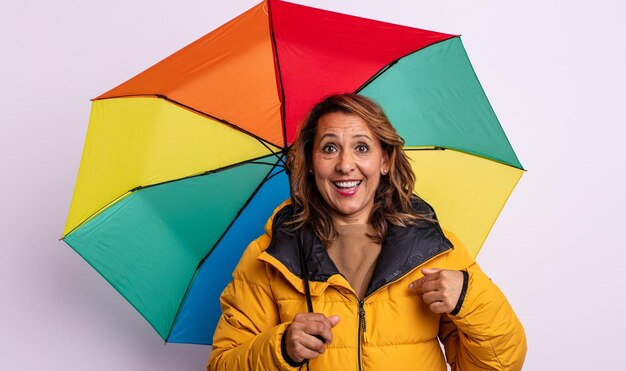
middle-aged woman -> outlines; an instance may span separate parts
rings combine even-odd
[[[430,206],[413,194],[415,180],[403,148],[403,142],[379,106],[365,97],[351,94],[329,96],[312,108],[305,120],[288,159],[293,197],[277,209],[266,225],[266,232],[248,246],[221,298],[222,315],[216,328],[208,370],[297,369],[305,364],[313,370],[446,370],[446,359],[453,370],[521,370],[526,351],[524,330],[503,294],[481,270],[459,240],[441,228]],[[445,346],[445,359],[439,343]]]

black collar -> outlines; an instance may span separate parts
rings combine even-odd
[[[423,200],[415,198],[412,203],[415,210],[421,214],[427,214],[434,222],[419,220],[416,225],[401,227],[390,225],[374,270],[371,281],[365,296],[367,296],[381,287],[403,276],[412,270],[433,257],[453,248],[452,244],[443,233],[432,208]],[[324,282],[331,276],[340,273],[321,242],[308,224],[296,230],[287,223],[293,218],[294,210],[292,205],[287,205],[276,213],[273,220],[272,235],[272,240],[266,251],[280,262],[297,277],[303,278],[298,243],[298,238],[306,258],[309,280]]]

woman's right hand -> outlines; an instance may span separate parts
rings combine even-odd
[[[300,313],[295,316],[293,321],[288,327],[284,335],[286,350],[289,357],[296,362],[301,362],[306,359],[313,359],[318,357],[325,349],[325,344],[330,344],[332,340],[332,328],[336,326],[341,319],[336,315],[328,317],[320,313]],[[324,339],[325,342],[321,341],[316,335]]]

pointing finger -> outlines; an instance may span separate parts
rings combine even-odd
[[[410,283],[409,286],[408,285],[410,291],[417,294],[422,294],[421,289],[424,282],[424,277],[422,277]]]
[[[425,278],[429,278],[427,280],[431,279],[436,278],[438,277],[438,273],[442,271],[444,269],[436,268],[424,268],[420,271],[424,274]]]

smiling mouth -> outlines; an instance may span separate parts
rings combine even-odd
[[[333,182],[334,186],[339,189],[349,189],[354,188],[361,184],[363,180],[354,180],[352,181],[337,181]]]

